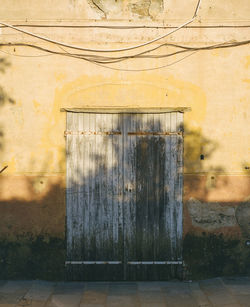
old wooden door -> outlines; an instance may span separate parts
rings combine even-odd
[[[178,270],[181,266],[182,255],[181,251],[182,233],[182,112],[146,114],[142,113],[132,114],[119,113],[115,114],[81,113],[67,112],[67,130],[65,134],[67,138],[67,266],[68,279],[79,280],[165,280],[176,276]]]

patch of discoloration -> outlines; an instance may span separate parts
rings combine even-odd
[[[186,278],[191,279],[198,279],[229,275],[229,276],[236,275],[248,275],[250,272],[249,260],[250,254],[249,248],[245,246],[245,242],[237,238],[228,237],[221,234],[213,234],[204,232],[200,234],[189,233],[185,236],[183,244],[183,257],[189,274],[187,274]]]
[[[237,222],[235,216],[235,208],[231,206],[222,206],[218,203],[203,203],[195,199],[190,199],[187,204],[189,213],[192,220],[193,226],[199,227],[205,230],[213,230],[218,228],[227,227],[231,227],[236,226]]]
[[[64,239],[51,236],[35,236],[30,233],[27,233],[19,236],[15,242],[5,239],[0,239],[0,279],[36,279],[55,280],[64,279],[65,244]]]
[[[163,0],[126,0],[128,1],[120,0],[87,0],[92,9],[96,11],[103,18],[107,18],[115,16],[116,14],[121,15],[125,15],[131,17],[147,18],[148,17],[155,19],[159,13],[163,10]]]
[[[187,202],[191,198],[198,199],[203,202],[219,202],[224,204],[228,203],[232,204],[233,203],[238,204],[246,201],[246,199],[249,195],[250,176],[222,174],[217,173],[213,174],[206,174],[207,170],[201,169],[201,173],[184,174],[184,201]],[[199,157],[197,157],[198,164],[199,162]],[[186,144],[184,141],[184,148]]]
[[[250,56],[246,56],[245,59],[245,68],[248,69],[250,65]]]
[[[245,235],[249,237],[250,235],[250,202],[246,202],[241,204],[237,207],[236,214],[236,218],[238,223],[242,230],[244,234]]]
[[[65,191],[63,182],[59,176],[5,176],[0,177],[0,192],[1,196],[0,201],[0,214],[1,218],[0,229],[0,239],[4,238],[14,242],[17,240],[18,236],[24,233],[29,233],[36,237],[37,236],[47,234],[58,237],[64,237],[65,225]]]

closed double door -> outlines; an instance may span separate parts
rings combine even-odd
[[[66,191],[67,213],[67,259],[66,263],[68,278],[72,280],[166,280],[171,277],[175,277],[182,264],[182,254],[181,250],[182,236],[182,158],[183,148],[182,127],[183,113],[177,112],[156,114],[133,113],[129,114],[121,113],[108,114],[102,113],[81,113],[67,112],[67,128],[65,132],[67,151],[67,187]]]

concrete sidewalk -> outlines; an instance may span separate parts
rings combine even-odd
[[[217,278],[195,282],[58,282],[36,281],[0,281],[0,307],[28,306],[47,307],[128,307],[132,306],[139,307],[177,307],[185,306],[190,307],[221,306],[234,307],[239,306],[250,307],[250,277],[239,277],[237,278]]]

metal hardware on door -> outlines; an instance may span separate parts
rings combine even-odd
[[[176,265],[180,265],[184,263],[181,261],[128,261],[127,263],[131,265],[137,265],[141,264],[146,265],[154,265],[152,264],[161,265],[171,265],[175,264]]]
[[[132,184],[126,184],[125,189],[126,191],[131,192],[132,192],[133,188]]]
[[[120,264],[123,262],[119,261],[67,261],[66,260],[65,265],[78,265],[83,264],[88,265],[93,264],[91,265],[96,264],[110,264],[114,265],[116,264]]]

